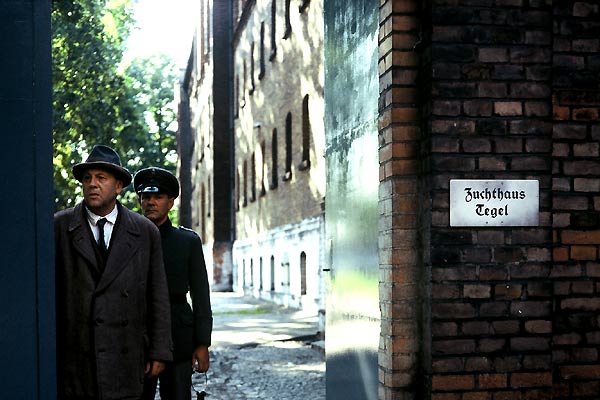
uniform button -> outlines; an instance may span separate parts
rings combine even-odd
[[[96,318],[95,322],[96,326],[102,325],[104,321],[102,321],[104,320],[100,318]]]
[[[127,291],[126,289],[122,291],[122,296],[125,297],[129,297],[129,294],[128,289]]]
[[[122,327],[123,326],[127,326],[128,325],[128,321],[127,319],[123,319],[121,322]]]
[[[121,351],[122,354],[127,354],[128,352],[128,348],[123,348]]]

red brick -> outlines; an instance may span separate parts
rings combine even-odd
[[[499,374],[483,374],[478,376],[478,388],[483,389],[494,389],[503,388],[507,387],[508,379],[507,374],[503,374],[497,373]]]
[[[558,368],[560,374],[562,378],[567,380],[576,379],[584,379],[588,380],[593,379],[600,379],[600,363],[595,365],[579,365],[561,366]]]
[[[523,105],[521,102],[499,101],[494,104],[494,113],[500,116],[519,116],[523,114]]]
[[[519,153],[523,152],[523,140],[519,138],[495,138],[494,140],[496,145],[495,149],[497,153]]]
[[[551,113],[551,108],[550,104],[546,102],[534,101],[525,102],[525,115],[529,117],[548,117]]]
[[[573,150],[574,156],[579,157],[596,157],[600,155],[600,143],[589,142],[591,143],[583,143],[577,144],[577,143],[573,145]]]
[[[484,281],[491,280],[504,280],[508,278],[508,273],[506,269],[498,266],[494,266],[490,267],[481,267],[480,269],[479,276],[480,280]]]
[[[578,192],[600,192],[600,179],[577,178],[574,178],[574,190]]]
[[[487,48],[483,47],[479,49],[479,61],[487,63],[502,63],[508,61],[508,54],[507,49],[502,47],[494,48]]]
[[[522,285],[520,284],[502,283],[504,284],[499,284],[494,287],[495,298],[499,300],[502,299],[517,299],[521,297],[522,293]]]
[[[587,197],[577,196],[555,196],[552,200],[552,205],[553,209],[558,210],[589,210],[589,200]]]
[[[503,83],[480,83],[478,91],[478,97],[501,98],[505,98],[508,94],[507,85]]]
[[[512,373],[510,376],[510,386],[516,388],[528,387],[551,386],[553,382],[552,381],[552,375],[550,371],[546,373]]]
[[[458,116],[461,111],[461,101],[434,101],[433,106],[433,114],[441,116]]]
[[[579,261],[584,260],[593,260],[597,259],[597,247],[593,246],[572,246],[571,248],[570,255],[571,259]]]
[[[549,97],[550,93],[550,88],[545,84],[526,82],[528,83],[514,83],[510,85],[510,97],[519,98],[544,98]]]
[[[479,157],[479,169],[485,171],[503,171],[507,169],[507,164],[505,160],[500,157]]]
[[[560,308],[563,310],[593,311],[598,312],[600,311],[600,298],[570,298],[560,301]]]
[[[600,230],[580,231],[566,230],[561,233],[562,244],[600,244]]]
[[[568,346],[573,347],[581,343],[582,339],[581,335],[574,333],[568,333],[566,334],[559,334],[553,336],[553,344],[560,346]]]
[[[487,153],[491,151],[492,147],[489,139],[483,138],[467,138],[462,140],[462,145],[464,153]]]
[[[553,249],[553,261],[558,262],[563,262],[568,260],[569,258],[569,248],[567,247],[558,247]]]
[[[436,359],[432,363],[432,369],[434,373],[446,373],[451,372],[455,373],[463,371],[463,366],[462,359],[458,357],[453,357],[451,358]]]
[[[462,400],[491,400],[492,398],[492,394],[488,392],[468,392],[470,393],[465,393],[462,398]]]
[[[503,350],[506,345],[506,339],[496,338],[485,338],[478,341],[478,353],[496,353]]]
[[[474,377],[469,375],[452,375],[444,376],[434,375],[432,381],[432,390],[437,391],[467,390],[474,389]]]
[[[470,116],[492,116],[493,104],[491,101],[481,100],[468,100],[463,102],[463,107],[465,115]]]
[[[436,319],[446,319],[451,318],[458,319],[473,318],[475,315],[475,310],[474,306],[470,304],[454,303],[444,303],[440,304],[438,303],[432,305],[432,317]]]
[[[510,346],[512,350],[517,351],[525,351],[529,352],[534,351],[548,351],[550,347],[550,339],[543,337],[514,337],[510,339]]]
[[[461,326],[461,331],[463,335],[472,336],[476,336],[487,335],[491,332],[491,328],[489,323],[485,321],[466,321]]]
[[[551,311],[551,306],[550,302],[540,301],[514,301],[511,305],[511,314],[517,317],[538,317],[549,316]]]
[[[578,108],[572,110],[572,116],[574,121],[597,121],[599,117],[599,113],[598,109],[592,108]]]
[[[514,320],[508,320],[504,321],[496,321],[492,322],[492,325],[494,333],[499,335],[512,334],[517,334],[520,330],[520,326],[518,321]]]
[[[535,320],[533,321],[527,321],[525,324],[525,331],[534,334],[546,334],[552,332],[552,322],[548,320]]]

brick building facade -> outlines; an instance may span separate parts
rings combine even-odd
[[[192,162],[193,209],[199,210],[199,198],[211,203],[200,216],[220,202],[230,203],[229,248],[231,288],[290,305],[323,307],[321,265],[327,272],[327,399],[533,400],[600,399],[600,124],[600,3],[596,1],[533,0],[382,0],[375,2],[336,0],[243,0],[230,2],[232,23],[230,73],[229,80],[230,140],[228,146],[211,144],[213,170]],[[539,181],[539,223],[529,227],[450,227],[450,179],[523,179]],[[196,190],[218,170],[231,171],[229,191],[217,202],[211,184],[205,197]],[[226,131],[207,127],[208,136],[219,137]],[[217,85],[195,97],[209,100]],[[195,135],[194,153],[198,158],[200,137]],[[213,71],[221,70],[224,64],[212,64]],[[209,243],[213,228],[205,228]],[[228,168],[217,167],[225,159]]]
[[[599,2],[517,0],[433,1],[389,0],[380,2],[380,194],[382,209],[380,235],[391,237],[380,249],[381,270],[391,269],[380,283],[383,295],[379,398],[454,400],[481,399],[600,399],[600,266],[598,262],[600,165],[599,159],[600,17]],[[454,179],[532,179],[540,181],[539,226],[526,228],[455,228],[449,226],[449,180]]]
[[[323,66],[322,9],[320,1],[293,2],[278,0],[234,1],[233,68],[234,190],[235,226],[236,237],[233,247],[233,284],[235,289],[283,304],[316,311],[322,308],[322,268],[324,253],[324,207],[325,185],[323,115]]]
[[[213,290],[232,290],[232,257],[231,252],[234,234],[232,227],[233,217],[231,160],[232,156],[231,113],[231,54],[230,50],[232,9],[230,1],[199,1],[197,26],[187,67],[179,84],[178,135],[178,150],[179,158],[178,171],[182,187],[179,211],[180,224],[192,227],[202,238],[207,265],[213,267],[208,270]]]
[[[185,178],[189,170],[189,210],[185,210],[187,198],[182,192],[181,216],[189,215],[190,224],[203,238],[208,262],[213,265],[213,288],[219,290],[237,290],[290,306],[318,311],[323,308],[324,206],[325,187],[323,115],[323,67],[322,8],[319,1],[303,1],[298,4],[284,0],[238,0],[225,2],[201,1],[199,24],[187,70],[183,78],[179,112],[180,176]]]

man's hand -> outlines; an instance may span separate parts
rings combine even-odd
[[[204,372],[208,371],[210,365],[209,358],[209,354],[208,347],[203,345],[199,345],[194,351],[192,357],[192,369],[196,368],[197,371]],[[197,362],[197,367],[195,366]]]
[[[157,361],[153,360],[146,363],[145,373],[149,376],[147,377],[155,377],[159,375],[165,368],[165,363],[161,361]]]

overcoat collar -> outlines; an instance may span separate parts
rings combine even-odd
[[[129,263],[130,259],[138,252],[140,243],[139,239],[141,230],[137,223],[129,215],[130,211],[117,202],[119,217],[111,238],[111,245],[104,269],[96,288],[97,293],[105,289],[119,274]],[[85,215],[83,203],[79,203],[74,209],[68,229],[69,234],[74,247],[87,262],[91,269],[93,274],[96,275],[100,273],[100,266],[95,253],[93,241],[89,232]]]

